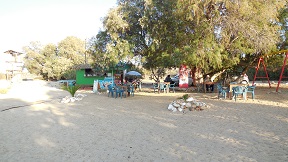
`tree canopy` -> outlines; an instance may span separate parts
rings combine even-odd
[[[48,44],[44,47],[38,42],[31,42],[29,46],[23,47],[26,54],[25,65],[30,72],[31,73],[43,76],[44,79],[57,80],[62,78],[65,79],[73,79],[71,78],[65,78],[65,74],[72,70],[74,65],[83,64],[85,57],[84,58],[85,48],[84,41],[78,38],[70,36],[59,42],[57,46],[53,44]],[[75,79],[75,74],[74,77]]]
[[[97,35],[89,40],[88,49],[85,42],[75,37],[68,37],[57,44],[58,45],[48,44],[43,48],[39,43],[33,42],[25,48],[27,55],[26,65],[29,71],[42,75],[46,78],[60,79],[72,66],[77,64],[86,63],[86,55],[92,56],[92,60],[87,61],[96,67],[107,68],[115,65],[120,61],[127,63],[136,63],[151,71],[155,80],[159,80],[160,76],[164,75],[164,69],[178,67],[182,64],[186,64],[191,68],[193,72],[199,71],[203,74],[215,74],[228,69],[234,69],[240,66],[243,72],[257,62],[258,58],[275,51],[283,49],[287,49],[287,5],[285,0],[243,0],[239,1],[229,0],[155,0],[118,0],[115,8],[111,9],[103,19],[103,24],[104,30],[99,31]],[[274,61],[275,64],[281,61]],[[281,56],[276,58],[280,60]]]
[[[213,74],[225,69],[233,68],[241,62],[248,66],[252,63],[259,57],[266,53],[277,50],[277,45],[280,41],[279,32],[281,28],[279,18],[286,3],[286,0],[270,0],[266,1],[260,0],[225,1],[221,0],[164,0],[118,0],[118,5],[110,11],[104,19],[103,24],[106,31],[100,31],[97,36],[95,52],[95,60],[100,60],[104,58],[131,59],[132,56],[141,56],[144,67],[159,74],[163,74],[163,68],[179,67],[180,64],[186,64],[193,68],[201,69],[204,74]]]

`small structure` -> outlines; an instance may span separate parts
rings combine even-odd
[[[123,71],[129,69],[129,66],[126,64],[122,63],[118,63],[116,66],[108,68],[92,68],[90,65],[86,64],[79,65],[79,66],[75,68],[79,70],[76,71],[76,84],[86,86],[93,86],[94,82],[94,80],[103,80],[106,78],[113,78],[111,79],[115,82],[122,81],[123,83]]]
[[[252,85],[254,85],[254,83],[257,77],[258,78],[267,78],[269,85],[270,89],[271,88],[271,84],[270,83],[268,74],[266,68],[266,66],[265,66],[263,57],[260,57],[258,61],[258,64],[256,68],[256,73],[255,73]],[[286,64],[288,57],[288,50],[284,50],[276,52],[274,52],[266,55],[264,56],[273,55],[283,54],[284,55],[284,59],[282,68],[281,69],[281,73],[279,77],[278,83],[276,88],[276,92],[278,92],[279,87],[281,83],[282,78],[288,78],[288,77],[284,76],[284,72],[286,65]],[[258,70],[260,66],[260,62],[261,63],[263,64],[264,70],[266,74],[266,76],[265,77],[261,77],[257,76]]]
[[[19,74],[20,75],[22,74],[23,66],[24,68],[24,63],[23,59],[24,57],[23,53],[18,52],[11,50],[7,50],[9,51],[5,51],[3,55],[1,55],[0,71],[6,74],[6,80],[10,80],[11,79],[15,76]],[[9,55],[4,55],[7,54]]]
[[[254,85],[255,80],[258,78],[266,78],[268,81],[269,86],[271,89],[271,85],[268,74],[265,63],[264,64],[264,60],[263,57],[260,57],[258,61],[257,67],[256,68],[256,72],[255,72],[253,81],[252,85]],[[259,68],[260,68],[260,64],[262,63],[264,70],[266,75],[264,76],[257,76]]]

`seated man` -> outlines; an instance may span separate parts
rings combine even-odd
[[[243,74],[242,75],[243,79],[241,83],[244,84],[249,84],[249,79],[247,74],[245,73]]]
[[[211,92],[215,91],[214,90],[214,84],[206,84],[206,91],[209,91],[210,88]],[[203,81],[206,82],[212,82],[212,81],[209,75],[207,75],[205,80]]]

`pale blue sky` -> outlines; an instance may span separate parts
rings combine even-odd
[[[68,36],[75,36],[82,39],[89,38],[97,34],[102,25],[101,19],[106,15],[109,9],[116,6],[116,0],[0,0],[0,19],[1,23],[0,28],[0,53],[10,49],[22,52],[22,47],[28,45],[32,41],[39,41],[44,45],[48,43],[56,43],[62,40]]]

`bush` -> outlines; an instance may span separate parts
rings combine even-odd
[[[179,99],[183,99],[185,102],[189,97],[189,95],[187,94],[182,95],[184,96],[177,98]]]
[[[78,90],[82,87],[79,85],[75,85],[71,86],[62,86],[62,89],[68,91],[71,95],[73,98],[75,94],[77,90]]]
[[[62,77],[60,78],[71,80],[75,80],[76,78],[76,71],[75,70],[71,70],[66,72],[62,75]]]

